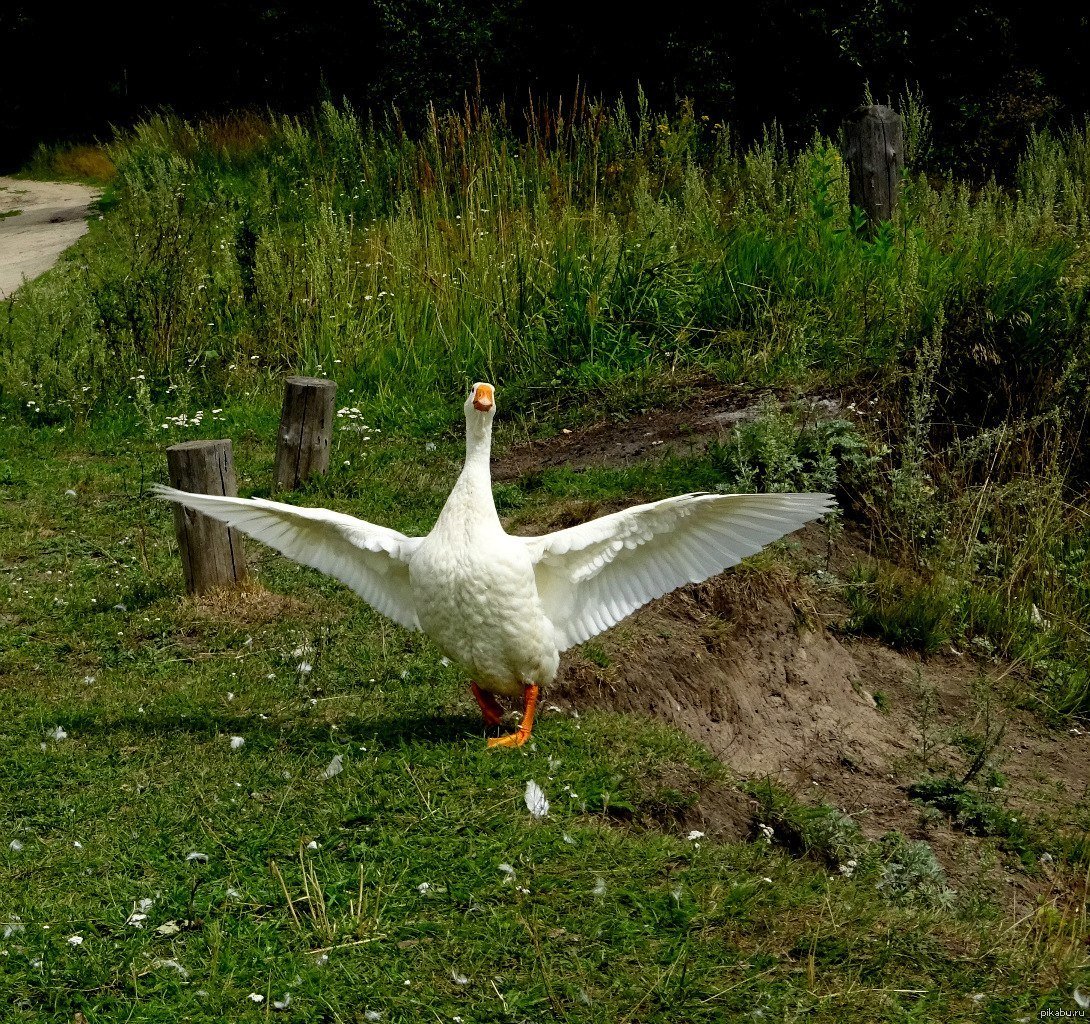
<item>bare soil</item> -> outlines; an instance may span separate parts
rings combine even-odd
[[[0,301],[7,298],[26,282],[42,274],[56,263],[61,253],[86,232],[91,205],[100,194],[100,190],[78,184],[29,181],[0,177]]]

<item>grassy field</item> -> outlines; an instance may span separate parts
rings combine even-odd
[[[616,713],[546,711],[531,747],[490,752],[464,678],[423,639],[387,624],[335,583],[251,546],[259,582],[246,594],[203,602],[184,599],[169,509],[149,498],[147,485],[164,478],[163,446],[183,438],[231,436],[243,494],[268,494],[281,376],[295,370],[335,377],[341,407],[331,475],[293,496],[417,533],[429,528],[458,470],[463,383],[490,378],[499,386],[499,451],[607,416],[683,408],[711,388],[763,406],[755,420],[689,454],[585,470],[531,470],[496,487],[500,513],[529,529],[573,508],[607,507],[690,489],[834,489],[865,549],[849,584],[851,628],[925,654],[955,644],[1019,666],[1016,703],[1062,734],[1089,709],[1086,463],[1080,443],[1087,382],[1085,261],[1090,193],[1087,135],[1033,139],[1014,188],[968,189],[910,174],[898,220],[871,238],[847,204],[844,168],[828,139],[788,154],[775,138],[748,150],[686,108],[669,117],[586,106],[541,113],[521,140],[497,111],[436,119],[420,140],[327,105],[312,122],[251,116],[198,125],[154,119],[111,148],[117,173],[91,231],[64,263],[0,309],[0,736],[0,992],[10,1021],[473,1021],[1010,1020],[1072,1006],[1072,989],[1087,984],[1085,900],[1014,910],[947,882],[929,849],[897,835],[862,844],[847,865],[833,812],[759,803],[747,841],[692,836],[685,813],[707,789],[744,783],[677,731]],[[1054,854],[1073,879],[1086,876],[1084,830]],[[523,800],[532,779],[551,801],[548,817],[534,819]],[[910,153],[926,157],[926,116],[912,106]],[[816,423],[798,400],[835,395],[837,412]],[[827,574],[804,560],[798,571],[819,591]]]

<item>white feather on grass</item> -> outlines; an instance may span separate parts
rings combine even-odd
[[[526,806],[532,816],[537,819],[547,817],[549,809],[549,802],[540,786],[531,779],[527,784],[524,798]]]

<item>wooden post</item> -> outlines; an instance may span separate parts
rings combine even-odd
[[[233,529],[200,513],[174,503],[175,522],[187,592],[191,594],[202,594],[215,589],[238,586],[246,580],[247,568],[241,535]],[[204,494],[237,496],[237,485],[230,439],[182,442],[166,448],[170,484],[180,490]]]
[[[313,474],[324,474],[328,471],[335,405],[336,383],[325,378],[287,377],[281,420],[279,425],[275,469],[275,481],[277,489],[294,489]]]
[[[844,155],[849,170],[850,202],[864,210],[872,230],[883,221],[890,220],[898,204],[901,174],[904,166],[902,121],[900,115],[887,106],[873,105],[859,108],[844,124]]]

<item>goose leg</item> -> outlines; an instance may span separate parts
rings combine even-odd
[[[472,692],[480,708],[486,724],[494,727],[502,723],[503,711],[493,695],[481,689],[476,682],[471,682],[471,688]]]
[[[537,685],[526,685],[524,689],[524,695],[523,700],[524,708],[522,721],[517,732],[489,739],[488,747],[513,747],[522,746],[531,735],[536,707],[540,691]]]

